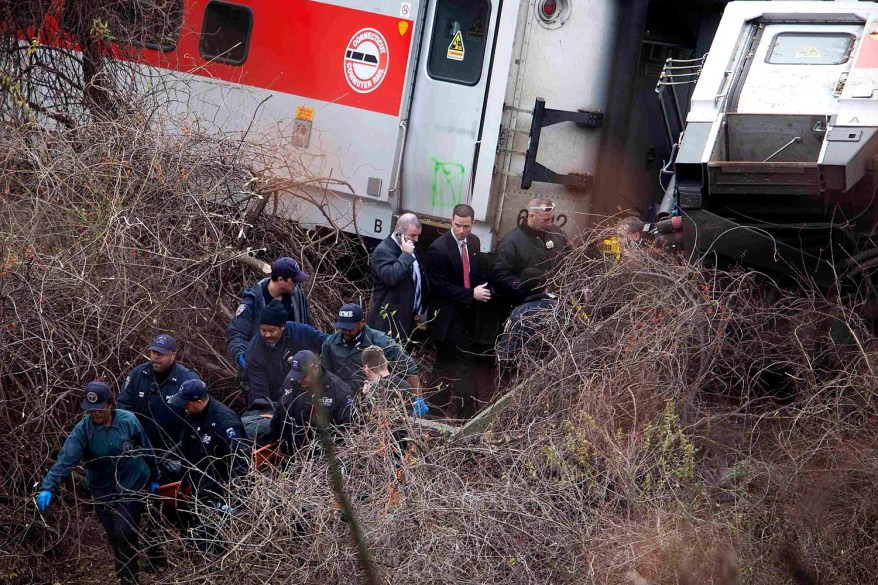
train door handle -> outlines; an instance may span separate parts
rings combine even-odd
[[[399,148],[399,157],[393,173],[392,187],[388,190],[388,194],[396,192],[399,187],[399,181],[405,150],[407,135],[407,123],[405,120],[401,120],[399,126],[402,130],[402,135]]]

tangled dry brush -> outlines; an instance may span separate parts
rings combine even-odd
[[[381,581],[391,583],[864,583],[878,572],[875,540],[878,418],[875,342],[852,309],[806,293],[786,294],[755,274],[712,270],[639,249],[617,261],[593,253],[598,232],[586,235],[553,278],[561,300],[558,314],[542,323],[515,371],[500,379],[506,405],[482,431],[450,437],[424,431],[388,403],[366,410],[338,448],[345,486]],[[310,292],[318,324],[325,327],[335,306],[357,295],[357,285],[335,271],[354,259],[358,243],[332,233],[305,234],[270,216],[264,175],[269,154],[238,137],[209,136],[183,127],[158,133],[135,121],[126,126],[97,124],[52,135],[32,128],[8,130],[0,180],[3,276],[0,280],[0,425],[4,443],[0,489],[0,581],[12,582],[88,581],[87,567],[110,567],[77,481],[44,517],[32,506],[33,483],[43,474],[77,415],[76,392],[94,376],[114,380],[139,360],[148,339],[162,328],[186,341],[183,361],[195,365],[227,402],[236,399],[231,366],[223,355],[223,330],[240,289],[259,275],[229,258],[247,246],[300,255],[319,276]],[[326,460],[303,452],[247,478],[245,507],[223,522],[227,551],[214,559],[190,552],[169,527],[166,545],[172,565],[153,579],[157,583],[351,583],[363,576],[345,517],[334,499]],[[415,446],[402,453],[392,432],[406,426]],[[287,168],[285,188],[310,179]]]
[[[4,149],[0,155],[0,342],[0,430],[5,438],[0,460],[3,469],[0,526],[2,556],[27,583],[35,566],[30,555],[56,545],[43,539],[49,534],[68,534],[75,527],[64,520],[61,527],[46,526],[30,507],[33,483],[44,471],[77,415],[75,398],[85,381],[99,377],[115,383],[133,366],[143,361],[147,343],[158,331],[168,331],[183,341],[182,360],[196,368],[227,400],[235,401],[234,370],[225,355],[225,328],[244,288],[266,275],[236,258],[255,256],[268,259],[279,253],[301,257],[307,270],[322,276],[308,285],[308,294],[322,302],[313,303],[312,320],[326,329],[337,305],[355,297],[358,287],[336,268],[360,253],[361,244],[330,231],[310,235],[272,216],[275,209],[274,187],[263,178],[270,149],[246,149],[240,136],[206,135],[189,126],[164,121],[162,134],[145,130],[155,122],[145,118],[128,121],[97,123],[62,132],[48,132],[33,125],[2,128]],[[310,178],[286,166],[285,187],[292,192]],[[67,550],[70,538],[60,540],[59,549]],[[28,555],[6,557],[24,550]]]

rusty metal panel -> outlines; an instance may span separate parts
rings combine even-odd
[[[707,167],[711,194],[787,194],[820,195],[820,174],[817,164],[801,163],[710,163]]]

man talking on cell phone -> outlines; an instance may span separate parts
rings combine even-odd
[[[470,205],[460,204],[452,209],[451,229],[433,242],[428,251],[426,259],[427,273],[432,286],[428,315],[428,328],[437,348],[436,367],[441,377],[447,380],[455,396],[456,415],[461,418],[470,418],[475,412],[475,402],[473,394],[473,380],[477,367],[472,349],[474,317],[473,307],[479,303],[485,303],[491,300],[491,289],[481,272],[479,263],[480,239],[471,233],[474,225],[474,210]]]
[[[405,347],[408,343],[414,331],[423,320],[426,310],[426,301],[429,289],[427,277],[415,248],[422,229],[421,223],[415,214],[405,213],[398,218],[394,232],[377,246],[371,257],[371,271],[373,283],[373,291],[367,322],[369,326],[395,339]]]

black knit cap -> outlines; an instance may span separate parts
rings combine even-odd
[[[274,299],[263,308],[260,315],[260,325],[284,326],[288,318],[288,314],[281,301],[277,299]]]

